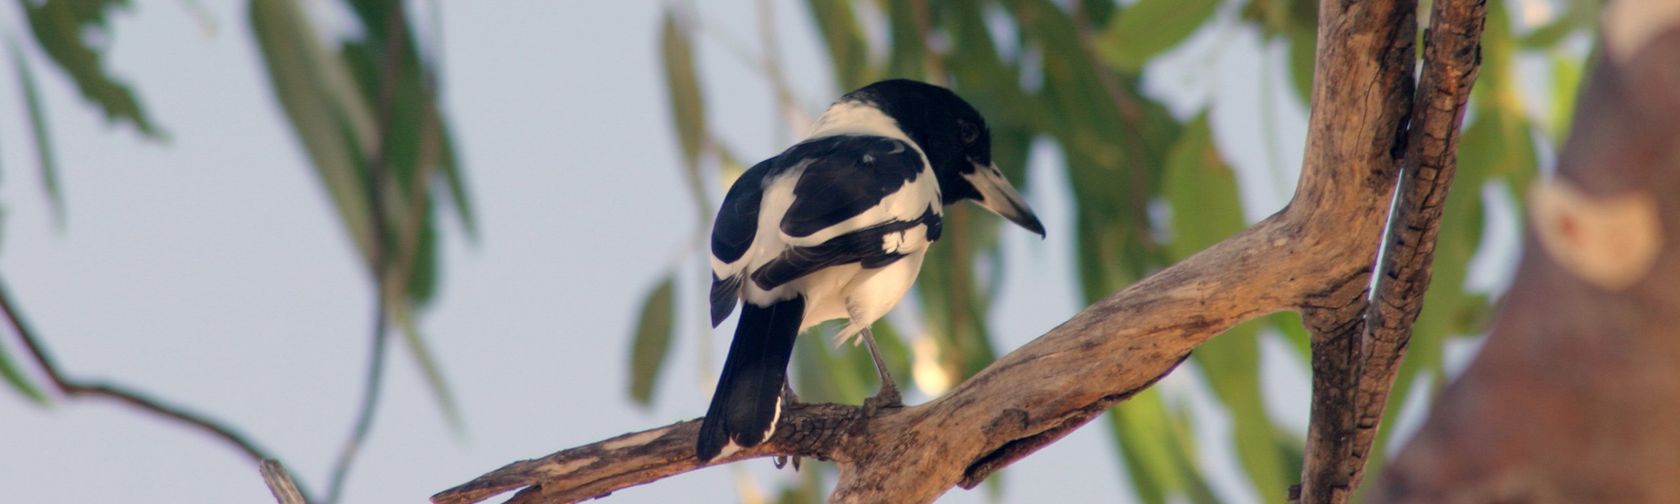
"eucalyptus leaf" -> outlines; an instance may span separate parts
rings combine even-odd
[[[877,79],[876,72],[870,67],[868,42],[864,37],[851,3],[844,0],[806,0],[828,52],[834,69],[834,75],[839,88],[846,91],[858,88]]]
[[[62,225],[66,212],[64,196],[58,178],[58,168],[44,103],[39,94],[36,82],[28,60],[14,40],[8,38],[7,43],[27,106],[29,121],[44,191],[50,202],[55,220]]]
[[[1292,87],[1303,104],[1311,105],[1312,89],[1316,60],[1316,28],[1312,26],[1291,27],[1287,33],[1289,69]]]
[[[1194,447],[1189,441],[1189,430],[1169,413],[1158,389],[1148,388],[1110,410],[1108,417],[1131,481],[1141,501],[1148,503],[1165,503],[1177,498],[1185,498],[1193,502],[1210,502],[1211,498],[1208,485],[1195,470]]]
[[[451,430],[459,436],[465,432],[464,421],[459,406],[438,362],[423,337],[414,319],[411,306],[405,302],[397,301],[386,308],[403,336],[404,343],[419,366],[428,388]]]
[[[660,34],[661,53],[672,115],[680,144],[692,197],[703,207],[709,209],[708,196],[705,192],[700,173],[700,163],[708,134],[706,130],[704,104],[696,71],[692,46],[692,35],[669,8],[663,17]]]
[[[1098,53],[1105,62],[1117,70],[1134,73],[1140,71],[1149,60],[1184,41],[1209,19],[1221,3],[1219,0],[1139,0],[1112,19],[1097,41]]]
[[[1250,478],[1261,494],[1270,500],[1283,498],[1294,476],[1294,468],[1284,465],[1286,459],[1274,436],[1276,428],[1265,409],[1261,384],[1258,340],[1262,322],[1253,321],[1237,326],[1210,340],[1191,354],[1219,400],[1231,414],[1237,454]],[[1203,112],[1189,121],[1169,156],[1164,192],[1172,206],[1172,240],[1167,247],[1174,260],[1181,260],[1236,233],[1245,226],[1235,175],[1220,157],[1209,126],[1207,113]]]
[[[85,99],[99,106],[111,122],[129,122],[148,138],[161,140],[166,136],[151,120],[129,86],[108,73],[103,61],[107,47],[96,46],[92,41],[110,39],[109,14],[131,4],[126,0],[36,0],[20,2],[36,42],[55,64],[69,75]]]
[[[373,125],[372,112],[355,88],[349,72],[340,59],[320,44],[320,35],[295,0],[251,0],[249,19],[263,57],[273,89],[297,136],[310,155],[312,164],[332,199],[348,232],[365,259],[373,256],[373,238],[369,196],[363,164],[367,154],[372,152]]]
[[[16,391],[37,405],[44,406],[50,404],[47,396],[25,375],[8,354],[4,344],[0,344],[0,377]]]
[[[674,313],[676,306],[674,295],[674,277],[668,273],[643,301],[632,342],[629,371],[629,395],[638,404],[645,407],[650,405],[671,344],[674,330]]]

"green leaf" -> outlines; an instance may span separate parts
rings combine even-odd
[[[1183,418],[1176,418],[1168,412],[1157,388],[1149,388],[1111,409],[1108,416],[1132,483],[1141,501],[1148,503],[1164,503],[1181,496],[1193,502],[1212,502],[1211,493],[1207,484],[1195,470],[1193,441]]]
[[[670,347],[674,330],[674,277],[668,273],[665,278],[651,291],[643,301],[631,348],[629,396],[643,407],[650,405],[657,382]]]
[[[439,127],[437,131],[440,151],[439,162],[449,187],[450,199],[466,235],[469,240],[476,240],[478,235],[478,225],[473,203],[458,156],[451,131],[441,114],[437,114],[433,119]]]
[[[452,431],[459,435],[464,434],[464,423],[460,409],[436,359],[419,331],[413,317],[412,306],[405,302],[394,300],[387,309],[403,336],[403,341],[420,368],[427,385]]]
[[[868,44],[859,25],[850,2],[842,0],[808,0],[808,6],[829,53],[834,69],[834,76],[840,88],[847,91],[859,88],[875,80],[875,71],[870,68]]]
[[[1163,190],[1172,207],[1172,227],[1173,241],[1166,246],[1173,261],[1181,260],[1230,236],[1244,228],[1244,220],[1239,191],[1234,174],[1221,158],[1212,136],[1205,110],[1186,123],[1178,141],[1169,152]]]
[[[1103,61],[1117,70],[1136,73],[1152,58],[1184,41],[1211,17],[1221,2],[1217,0],[1140,0],[1114,17],[1100,36],[1097,45],[1097,51]]]
[[[711,209],[710,199],[705,189],[701,172],[701,161],[707,136],[704,106],[692,51],[692,38],[688,29],[680,23],[672,9],[667,9],[662,22],[660,38],[663,65],[672,113],[686,168],[685,173],[692,199],[699,208],[696,214],[705,222],[709,222]]]
[[[7,383],[16,391],[38,405],[45,406],[49,404],[48,399],[42,391],[36,386],[31,381],[14,362],[8,354],[4,344],[0,344],[0,378],[4,378]]]
[[[27,377],[14,363],[8,355],[4,341],[0,341],[0,376],[17,391],[36,403],[43,406],[48,404],[48,399]],[[23,333],[34,333],[30,328],[30,323],[23,313],[13,313],[16,324]],[[4,285],[0,283],[0,296],[7,296]]]
[[[372,140],[375,136],[373,115],[343,61],[322,46],[319,35],[295,0],[251,0],[249,20],[264,58],[273,89],[297,136],[310,155],[312,164],[332,199],[348,232],[364,258],[372,258],[373,238],[369,198],[363,164],[366,154],[372,152]]]
[[[1554,145],[1563,145],[1567,138],[1571,128],[1576,101],[1585,68],[1584,61],[1555,52],[1551,58],[1553,73],[1551,84],[1553,93],[1550,102],[1550,113],[1551,121],[1549,128]]]
[[[15,41],[9,38],[7,42],[27,105],[29,119],[44,190],[51,204],[54,219],[61,225],[64,221],[66,210],[63,194],[58,178],[57,164],[51,138],[51,132],[46,119],[45,104],[40,98],[34,76],[27,59]]]
[[[1289,48],[1288,52],[1291,81],[1293,88],[1303,104],[1310,105],[1316,60],[1316,26],[1294,26],[1287,32]]]
[[[874,390],[866,380],[866,375],[858,370],[864,367],[849,359],[862,358],[867,363],[867,351],[849,346],[834,349],[830,342],[838,327],[838,323],[830,322],[816,326],[796,339],[794,374],[798,379],[794,389],[805,402],[833,402],[849,404],[858,404]],[[867,376],[872,377],[874,372],[870,371]],[[837,354],[843,352],[850,354]]]
[[[409,301],[421,306],[433,298],[437,290],[439,281],[438,270],[438,239],[437,220],[430,210],[433,206],[428,204],[421,212],[418,234],[413,244],[414,250],[404,252],[414,254],[406,282],[406,295]],[[411,244],[400,244],[405,247]]]
[[[1207,378],[1216,396],[1231,413],[1238,457],[1262,496],[1269,500],[1280,500],[1286,496],[1293,474],[1275,437],[1277,429],[1265,411],[1260,383],[1259,334],[1263,322],[1253,321],[1233,328],[1207,342],[1192,354],[1197,366]],[[1166,246],[1173,260],[1181,260],[1242,230],[1244,222],[1237,182],[1230,168],[1223,162],[1213,141],[1205,111],[1189,121],[1169,155],[1164,192],[1172,206],[1172,231],[1175,239]]]
[[[890,53],[885,77],[897,77],[926,80],[925,65],[927,50],[916,15],[917,2],[899,1],[886,3],[890,38]]]
[[[1546,24],[1531,30],[1516,40],[1520,47],[1527,49],[1543,49],[1552,47],[1574,32],[1578,26],[1574,19],[1564,16],[1560,16]]]
[[[1267,319],[1271,327],[1279,331],[1283,338],[1302,360],[1303,363],[1311,362],[1310,335],[1305,328],[1299,312],[1291,311],[1285,311],[1268,316]]]
[[[129,6],[128,0],[45,0],[21,2],[36,42],[57,66],[69,74],[84,98],[100,107],[109,121],[128,122],[150,139],[163,139],[165,134],[154,125],[128,85],[109,75],[104,68],[102,52],[108,47],[94,47],[89,41],[109,39],[111,35],[108,14],[116,8]]]

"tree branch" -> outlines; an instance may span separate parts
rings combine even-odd
[[[1344,2],[1325,0],[1320,3],[1312,107],[1304,171],[1297,198],[1309,193],[1371,197],[1374,192],[1338,191],[1341,186],[1392,188],[1406,140],[1406,117],[1412,106],[1415,21],[1413,1]],[[1391,196],[1383,190],[1375,200],[1386,204],[1377,217],[1377,227],[1352,232],[1347,240],[1361,240],[1358,261],[1364,268],[1327,285],[1324,296],[1310,301],[1302,308],[1303,322],[1311,335],[1313,382],[1310,423],[1301,478],[1302,502],[1328,502],[1351,491],[1348,481],[1337,474],[1339,466],[1335,454],[1350,452],[1353,398],[1362,350],[1360,343],[1367,303],[1367,290],[1383,230],[1380,224]],[[1351,118],[1367,119],[1362,135],[1349,137],[1335,133]],[[1330,186],[1313,185],[1306,174],[1316,164],[1341,177],[1321,179]],[[1345,74],[1364,70],[1364,79]],[[1355,160],[1341,168],[1328,168]]]
[[[270,454],[237,430],[200,414],[169,404],[140,392],[110,383],[90,382],[73,379],[63,373],[42,344],[31,326],[19,310],[4,284],[0,281],[0,310],[37,365],[60,393],[68,397],[96,397],[114,400],[182,423],[192,428],[203,431],[230,444],[254,461],[274,459]]]
[[[1480,40],[1486,12],[1486,0],[1435,0],[1423,52],[1424,62],[1414,106],[1396,206],[1385,235],[1389,241],[1375,283],[1373,299],[1366,311],[1363,338],[1364,348],[1355,399],[1353,443],[1339,470],[1347,475],[1352,488],[1358,487],[1392,387],[1431,278],[1433,255],[1448,191],[1456,171],[1456,157],[1462,122],[1470,93],[1480,69]]]
[[[1302,503],[1346,503],[1360,480],[1395,377],[1430,278],[1434,246],[1449,185],[1455,173],[1459,127],[1479,65],[1479,43],[1486,0],[1436,0],[1431,17],[1431,28],[1425,39],[1424,66],[1415,98],[1408,78],[1398,79],[1400,96],[1411,108],[1409,123],[1397,151],[1403,153],[1397,202],[1383,234],[1388,243],[1369,303],[1363,295],[1365,285],[1358,285],[1361,296],[1351,304],[1306,312],[1307,325],[1313,334],[1313,410],[1302,476]],[[1409,73],[1413,16],[1396,10],[1392,15],[1407,18],[1396,25],[1390,42],[1407,60],[1391,62]],[[1414,5],[1398,5],[1401,10],[1415,9]]]

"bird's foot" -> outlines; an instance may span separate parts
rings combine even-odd
[[[884,409],[894,409],[903,407],[902,397],[898,390],[889,382],[883,382],[883,388],[876,395],[866,399],[863,405],[865,416],[872,417]]]
[[[903,406],[902,397],[889,370],[888,370],[875,342],[872,333],[867,327],[861,331],[862,337],[868,348],[877,371],[880,384],[880,391],[874,396],[864,401],[865,415],[872,416],[880,410],[886,408],[899,408]]]
[[[779,455],[772,458],[774,466],[778,470],[783,468],[791,463],[794,471],[800,471],[802,457],[795,455]]]

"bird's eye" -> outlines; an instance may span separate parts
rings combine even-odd
[[[974,124],[964,121],[959,122],[961,136],[963,143],[967,144],[974,143],[978,136],[978,130]]]

